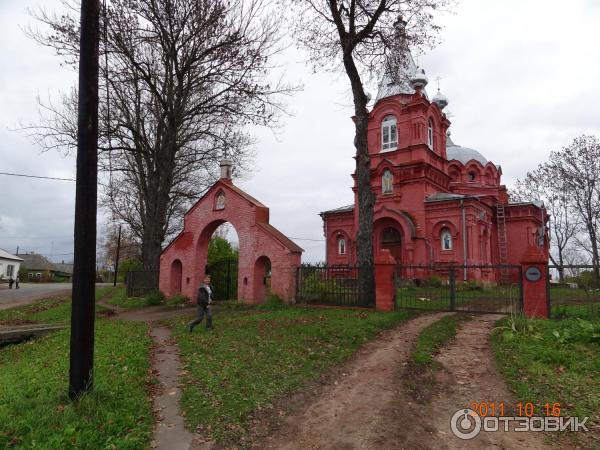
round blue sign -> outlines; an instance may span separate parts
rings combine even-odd
[[[525,275],[526,279],[533,282],[538,281],[541,279],[541,272],[539,268],[534,266],[531,266],[526,270]]]

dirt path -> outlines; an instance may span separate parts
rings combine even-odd
[[[399,427],[406,428],[409,423],[397,423],[393,412],[399,407],[397,401],[401,384],[395,381],[410,353],[411,348],[422,329],[445,315],[444,312],[415,318],[362,347],[353,358],[342,366],[339,372],[343,375],[332,383],[324,386],[314,396],[314,400],[302,406],[285,418],[283,424],[277,432],[254,445],[255,449],[324,449],[337,450],[348,449],[399,448],[387,439],[386,430]]]
[[[435,430],[424,443],[442,449],[480,449],[485,448],[512,449],[516,448],[539,449],[553,448],[544,444],[543,435],[539,433],[505,432],[482,432],[472,440],[463,440],[455,437],[450,428],[450,419],[457,410],[468,405],[472,402],[504,402],[506,406],[505,415],[509,415],[508,410],[518,401],[507,388],[496,367],[491,349],[489,337],[495,322],[502,316],[481,315],[466,323],[459,329],[455,340],[440,351],[436,359],[444,367],[438,373],[436,391],[428,408],[431,429]]]
[[[156,324],[157,321],[185,315],[191,315],[195,311],[195,307],[177,309],[155,306],[132,310],[127,310],[108,303],[103,299],[96,302],[113,312],[111,318],[120,320],[142,322],[148,322],[151,328],[150,335],[154,341],[154,346],[151,356],[152,371],[158,378],[160,385],[158,392],[153,394],[153,409],[157,419],[154,427],[152,447],[158,450],[189,450],[196,435],[185,428],[184,420],[179,409],[179,402],[181,397],[180,376],[182,369],[179,354],[179,350],[169,328]]]
[[[152,447],[161,450],[185,450],[189,448],[195,435],[187,430],[179,410],[179,402],[181,395],[179,382],[181,367],[177,346],[173,339],[169,328],[162,326],[154,326],[150,333],[156,344],[152,357],[152,366],[160,381],[160,393],[156,395],[153,400],[157,421],[154,432]]]

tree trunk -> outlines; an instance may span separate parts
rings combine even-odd
[[[596,230],[593,223],[588,222],[587,227],[592,249],[592,264],[594,267],[593,271],[594,275],[594,283],[595,287],[600,286],[600,266],[599,268],[600,261],[597,236]]]
[[[372,236],[373,228],[373,210],[375,198],[371,188],[370,159],[367,143],[367,129],[368,121],[367,100],[358,71],[353,61],[351,51],[346,51],[344,55],[344,66],[351,83],[355,109],[355,136],[354,143],[356,150],[356,177],[358,200],[358,218],[357,249],[358,265],[363,269],[359,271],[359,295],[369,304],[375,303],[374,265]]]

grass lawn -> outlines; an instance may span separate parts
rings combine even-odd
[[[153,419],[147,387],[153,380],[149,373],[149,351],[151,342],[146,324],[96,319],[95,382],[93,391],[76,402],[70,402],[67,396],[69,357],[69,330],[65,329],[42,338],[0,348],[0,448],[83,449],[132,449],[149,448]],[[68,298],[41,301],[34,305],[0,311],[0,320],[36,322],[69,323],[70,303]]]
[[[214,314],[215,330],[210,333],[199,327],[191,334],[186,331],[186,318],[169,321],[179,345],[185,370],[182,404],[190,430],[200,425],[210,432],[217,441],[223,443],[235,443],[243,439],[247,429],[249,415],[259,407],[268,407],[272,402],[315,378],[327,368],[347,358],[362,344],[375,336],[380,330],[390,328],[413,315],[408,312],[380,313],[370,311],[304,308],[282,308],[269,311],[225,309],[216,310]]]
[[[546,403],[560,402],[562,416],[590,417],[590,421],[598,426],[600,419],[600,317],[587,319],[567,318],[560,320],[546,320],[504,319],[491,338],[497,362],[509,386],[514,390],[519,401],[531,401],[540,412]],[[597,428],[584,436],[570,436],[595,442],[589,448],[600,448],[600,438]]]
[[[431,388],[434,382],[435,372],[438,368],[434,358],[440,348],[450,342],[456,335],[459,326],[464,322],[471,319],[470,317],[462,314],[455,314],[446,316],[423,329],[420,334],[414,348],[411,353],[410,361],[406,369],[405,385],[411,395],[417,400],[422,401],[427,399],[427,394],[431,392]]]

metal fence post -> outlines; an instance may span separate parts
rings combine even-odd
[[[456,309],[456,275],[455,268],[450,266],[449,271],[449,276],[450,298],[450,311],[455,311]]]

